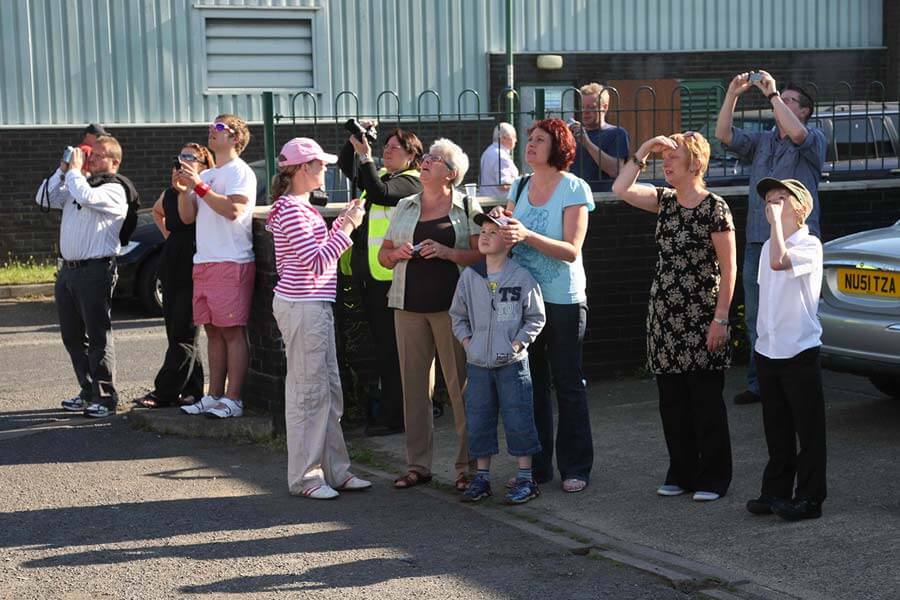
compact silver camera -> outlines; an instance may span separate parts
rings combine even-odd
[[[752,83],[761,81],[763,77],[763,74],[759,72],[754,71],[749,74],[748,81]]]
[[[75,149],[71,146],[67,146],[64,151],[62,158],[62,162],[66,163],[66,164],[70,163],[72,157]]]

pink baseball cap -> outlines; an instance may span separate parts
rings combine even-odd
[[[290,140],[283,146],[278,157],[278,166],[281,167],[306,163],[315,160],[320,160],[325,163],[332,164],[337,162],[337,156],[324,152],[319,144],[315,141],[309,138],[298,137]]]

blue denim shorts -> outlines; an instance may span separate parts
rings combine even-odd
[[[528,358],[493,369],[467,364],[468,380],[464,395],[469,454],[471,458],[485,458],[499,453],[497,432],[498,415],[502,415],[508,451],[511,456],[530,456],[540,452],[541,448],[535,424],[532,385]]]

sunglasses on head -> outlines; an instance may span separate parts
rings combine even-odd
[[[233,135],[237,132],[226,124],[221,122],[216,122],[209,125],[209,130],[219,132],[227,131],[229,133]]]

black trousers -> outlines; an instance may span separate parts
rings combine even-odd
[[[70,356],[80,388],[80,397],[87,403],[96,402],[114,411],[118,402],[118,395],[114,385],[115,357],[111,323],[111,299],[117,276],[115,261],[111,260],[93,260],[82,266],[73,268],[63,266],[58,274],[55,286],[55,297],[63,343]]]
[[[788,500],[794,498],[822,502],[826,497],[826,439],[824,399],[818,346],[787,359],[771,359],[755,352],[762,405],[765,434],[769,455],[769,459],[764,471],[761,494]],[[795,478],[797,491],[794,495]]]
[[[386,426],[397,429],[403,428],[404,424],[402,383],[394,322],[394,309],[387,306],[387,295],[391,281],[380,281],[367,277],[357,278],[356,283],[361,289],[364,310],[373,341],[372,352],[376,361],[381,387],[381,396],[377,421]]]
[[[197,345],[197,329],[192,320],[192,301],[193,285],[191,281],[179,283],[163,281],[163,308],[168,344],[163,364],[157,374],[154,384],[154,393],[162,404],[175,404],[181,396],[192,396],[198,401],[203,395],[204,375]]]
[[[685,373],[657,375],[659,398],[659,408],[670,461],[665,483],[678,486],[690,491],[705,491],[725,495],[732,479],[732,458],[727,413],[723,398],[724,370],[700,370]]]

